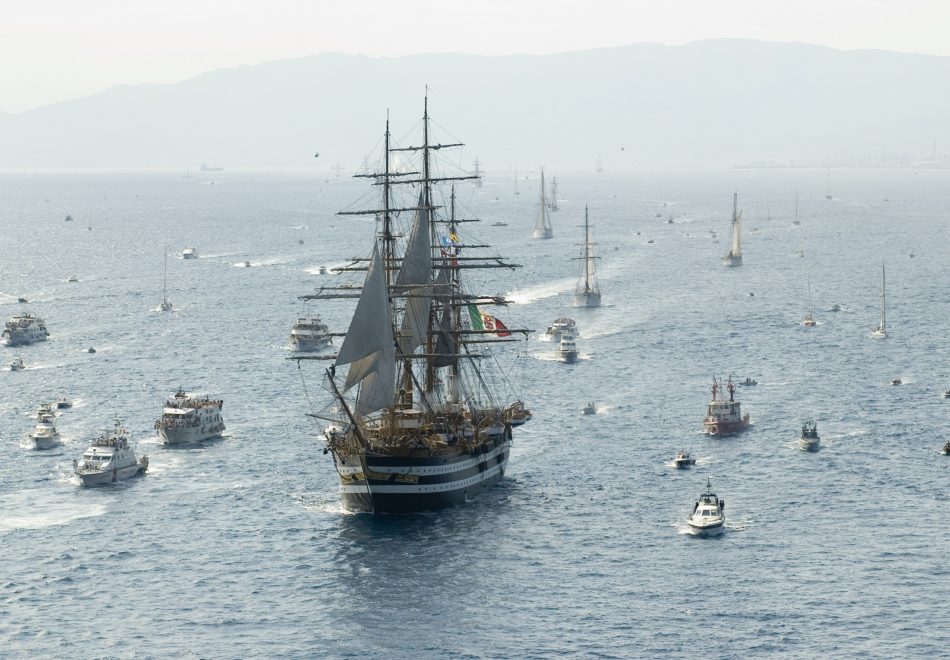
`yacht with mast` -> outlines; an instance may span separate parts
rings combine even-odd
[[[163,300],[159,307],[159,311],[164,312],[169,312],[173,310],[173,306],[167,297],[167,259],[168,253],[167,248],[164,251],[163,283]]]
[[[348,331],[325,376],[334,401],[314,417],[326,422],[323,434],[338,475],[344,507],[355,512],[398,513],[434,510],[459,504],[503,479],[512,443],[512,427],[530,418],[521,401],[510,400],[502,369],[479,366],[482,360],[494,357],[490,348],[497,342],[511,342],[513,332],[527,337],[527,329],[510,329],[481,307],[510,304],[503,296],[478,294],[467,287],[464,276],[469,268],[517,268],[498,255],[479,256],[487,246],[462,234],[462,224],[476,220],[457,217],[454,189],[447,190],[447,183],[476,177],[436,171],[438,151],[463,145],[433,142],[426,97],[421,143],[404,147],[392,146],[387,118],[380,172],[355,175],[371,178],[382,195],[378,208],[340,211],[340,215],[377,216],[377,226],[369,258],[361,258],[336,272],[366,271],[361,290],[353,286],[324,287],[303,300],[359,297]],[[514,356],[514,351],[501,350],[499,362]],[[397,194],[407,186],[414,187],[403,199]],[[320,359],[325,356],[294,356],[296,360]]]
[[[542,169],[541,175],[540,198],[538,216],[534,229],[533,238],[546,239],[553,238],[554,234],[548,213],[548,201],[545,194],[545,182],[544,173]]]
[[[818,325],[813,316],[810,283],[810,279],[809,277],[807,282],[808,296],[808,307],[801,325],[805,327],[813,327]]]
[[[741,236],[741,213],[738,209],[737,204],[737,191],[734,195],[734,206],[731,225],[731,234],[732,240],[730,252],[723,257],[721,262],[723,266],[736,267],[742,265]]]
[[[871,333],[871,337],[877,339],[882,339],[887,337],[886,322],[886,279],[885,264],[882,262],[882,276],[881,299],[881,318],[879,324]]]
[[[827,178],[826,193],[824,196],[824,200],[832,200],[833,198],[831,190],[830,173],[830,166],[828,166],[827,171]]]
[[[582,271],[574,295],[574,307],[598,307],[601,302],[601,294],[595,271],[594,262],[599,257],[594,256],[593,243],[591,239],[588,213],[588,209],[585,205],[585,240],[583,246],[582,256],[577,259],[583,260]]]

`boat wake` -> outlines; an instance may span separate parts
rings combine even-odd
[[[78,503],[73,492],[51,492],[45,489],[32,489],[0,496],[0,508],[7,512],[4,516],[0,517],[0,533],[21,529],[37,529],[66,524],[74,520],[102,515],[106,508],[103,504]]]
[[[561,278],[563,279],[547,284],[529,287],[506,293],[504,296],[516,304],[528,304],[564,293],[573,290],[575,283],[573,278]]]

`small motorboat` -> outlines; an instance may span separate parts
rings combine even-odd
[[[249,268],[251,267],[251,263],[248,261],[238,262],[238,267]]]
[[[723,531],[725,519],[724,509],[725,501],[719,499],[716,494],[712,492],[709,478],[707,478],[706,488],[694,505],[694,509],[687,522],[692,534],[699,536],[714,536],[719,534]]]
[[[950,455],[950,441],[948,441],[943,447],[941,451],[944,455]]]
[[[9,371],[17,371],[25,369],[25,365],[22,357],[15,357],[11,362],[9,366]]]
[[[492,226],[497,227],[507,226],[509,224],[506,222],[499,221],[492,223],[491,227]]]
[[[304,244],[304,240],[302,239],[298,239],[297,242],[298,245],[302,245]]]
[[[593,415],[597,413],[596,405],[592,402],[588,402],[583,409],[583,415]]]
[[[322,266],[319,266],[318,272],[320,275],[324,275],[328,274],[328,270],[326,266],[320,265]]]
[[[181,259],[198,259],[198,254],[196,248],[192,247],[185,247],[180,254]]]
[[[79,281],[77,277],[70,275],[72,276],[67,277],[66,282],[73,283],[75,283]]]
[[[36,418],[39,422],[44,416],[56,417],[55,416],[52,405],[49,403],[41,403],[38,407],[36,414]]]
[[[799,445],[802,450],[807,451],[818,451],[820,444],[820,438],[817,431],[817,424],[813,421],[807,421],[803,423],[799,440]]]
[[[690,456],[689,452],[685,450],[679,450],[673,460],[675,467],[681,469],[695,465],[696,459]]]
[[[836,303],[831,307],[829,311],[834,312],[840,312],[843,310],[842,309],[841,305]]]
[[[27,303],[28,301],[27,299],[23,297],[19,297],[18,299],[18,303]]]
[[[96,353],[96,349],[92,347],[90,347],[86,349],[85,348],[85,352],[92,354],[92,353]]]
[[[532,419],[532,413],[524,407],[523,401],[516,401],[509,406],[504,412],[503,417],[508,424],[513,427],[521,426]]]
[[[753,379],[749,377],[745,377],[744,381],[740,381],[739,384],[745,386],[754,386],[758,384],[757,380]]]
[[[49,449],[60,444],[60,436],[55,427],[54,420],[52,414],[44,414],[38,417],[38,422],[33,432],[28,435],[30,441],[35,449]]]
[[[898,377],[896,377],[891,380],[891,385],[895,386],[900,385],[904,384],[903,383],[902,379]]]
[[[73,221],[73,217],[71,215],[67,215],[64,220],[66,222],[71,222]]]
[[[566,363],[574,363],[578,358],[578,354],[576,345],[573,334],[567,333],[562,334],[559,343],[555,350],[555,356],[557,360]]]
[[[950,398],[950,389],[943,391],[942,396],[944,398]]]
[[[57,409],[68,409],[72,407],[72,403],[64,397],[60,397],[56,402],[55,405]]]

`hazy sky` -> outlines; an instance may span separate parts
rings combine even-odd
[[[776,41],[799,41],[846,49],[873,48],[950,56],[950,0],[158,0],[0,0],[0,111],[17,112],[56,101],[91,94],[117,84],[179,81],[213,69],[326,52],[362,53],[377,56],[446,51],[478,54],[547,53],[647,42],[675,45],[706,38],[739,37]]]

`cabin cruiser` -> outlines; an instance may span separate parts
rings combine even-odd
[[[187,247],[181,251],[181,255],[180,255],[182,259],[198,259],[198,253],[196,248],[192,247]]]
[[[323,275],[328,274],[328,270],[326,266],[321,265],[318,269],[318,274]]]
[[[583,414],[588,415],[593,415],[597,413],[596,405],[592,402],[588,402],[586,406],[583,409]]]
[[[12,317],[6,324],[0,336],[0,342],[8,346],[24,345],[46,340],[49,334],[43,320],[28,313],[24,313]]]
[[[97,352],[95,348],[93,347],[89,347],[86,349],[83,351],[91,354],[93,354]]]
[[[180,389],[166,401],[162,416],[154,425],[165,445],[197,442],[221,435],[225,428],[221,414],[223,400],[212,400],[205,396],[194,393],[187,393]]]
[[[49,449],[60,443],[60,436],[54,424],[54,418],[52,414],[48,413],[38,413],[38,420],[34,431],[28,435],[32,444],[35,449]]]
[[[572,363],[576,361],[578,356],[576,345],[573,334],[567,333],[562,333],[559,343],[555,351],[555,355],[557,359],[566,363]]]
[[[525,408],[523,401],[515,401],[504,411],[503,416],[504,421],[512,427],[519,427],[532,419],[532,415],[530,411]]]
[[[297,319],[292,328],[290,335],[292,347],[296,351],[304,352],[317,350],[326,346],[331,343],[332,339],[330,335],[328,326],[317,316],[311,317],[301,317]]]
[[[734,400],[735,387],[730,379],[724,389],[720,381],[714,378],[712,388],[712,400],[708,403],[706,414],[704,418],[704,432],[710,435],[729,435],[746,430],[750,425],[750,417],[748,413],[742,414],[740,402]],[[725,400],[722,396],[723,391],[728,391],[729,399]]]
[[[74,471],[83,486],[109,483],[124,480],[145,472],[148,467],[148,456],[137,459],[128,442],[128,432],[116,422],[114,431],[106,432],[94,439],[93,443],[87,448],[81,458],[73,461]]]
[[[572,335],[577,335],[577,329],[576,323],[572,318],[563,317],[555,320],[546,330],[545,335],[548,339],[559,342],[563,333],[568,333]]]
[[[691,533],[700,536],[712,536],[720,534],[724,528],[725,516],[724,511],[725,501],[718,498],[716,494],[712,492],[710,480],[707,478],[706,488],[695,504],[693,511],[687,521]]]
[[[11,362],[9,366],[9,371],[17,371],[25,369],[25,364],[22,357],[15,357]]]
[[[689,452],[685,450],[679,450],[673,460],[674,466],[677,468],[683,468],[695,465],[696,459],[690,456]]]
[[[67,409],[72,407],[72,403],[64,397],[60,397],[56,402],[55,405],[57,409]]]
[[[807,421],[803,423],[799,440],[799,445],[802,450],[815,452],[819,449],[820,442],[820,438],[817,431],[817,424],[813,421]]]
[[[896,377],[892,379],[891,380],[891,385],[897,386],[898,385],[902,385],[903,383],[902,379],[900,377]]]

